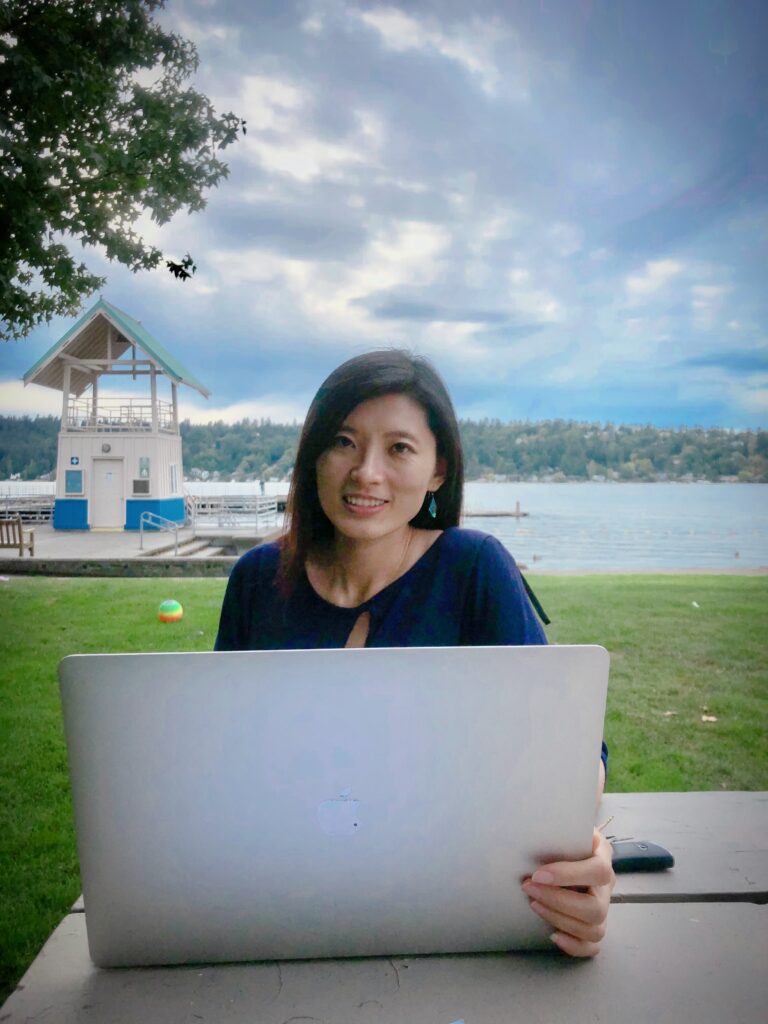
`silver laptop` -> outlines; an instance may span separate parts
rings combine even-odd
[[[100,966],[489,951],[546,947],[550,930],[529,908],[519,882],[543,861],[587,856],[590,852],[609,661],[606,650],[596,646],[535,646],[69,656],[61,662],[60,679],[91,958]]]

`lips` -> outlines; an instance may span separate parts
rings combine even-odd
[[[380,507],[386,504],[386,500],[378,498],[354,495],[346,495],[342,498],[346,505],[356,508],[372,509]]]

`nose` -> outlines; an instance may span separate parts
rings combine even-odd
[[[374,483],[381,480],[383,473],[383,465],[381,456],[374,447],[370,445],[360,449],[357,461],[350,471],[351,478],[360,483]]]

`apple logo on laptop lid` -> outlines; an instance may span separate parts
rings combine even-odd
[[[345,789],[340,793],[338,798],[326,800],[320,803],[317,810],[319,823],[323,831],[328,835],[334,836],[353,835],[359,831],[360,824],[358,816],[359,801],[351,798],[351,789]]]

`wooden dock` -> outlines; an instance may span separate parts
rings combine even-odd
[[[187,515],[191,520],[194,509],[194,518],[204,521],[219,521],[220,525],[234,526],[285,512],[288,495],[218,495],[196,496],[186,494]],[[52,521],[55,496],[51,494],[21,494],[17,495],[0,495],[0,518],[11,518],[19,515],[24,523],[47,522]],[[464,509],[463,518],[526,518],[530,513],[521,510],[519,500],[513,509]]]
[[[207,524],[230,528],[245,527],[252,525],[260,525],[263,521],[272,519],[284,511],[286,498],[263,495],[214,495],[198,496],[187,494],[185,500],[187,519],[195,529]]]
[[[51,521],[53,513],[54,494],[35,494],[27,495],[21,494],[19,495],[0,495],[0,518],[14,518],[19,515],[24,523],[45,522]]]
[[[514,510],[466,510],[462,513],[464,518],[497,517],[503,517],[522,518],[527,517],[529,513],[521,510],[519,501],[517,501]]]

